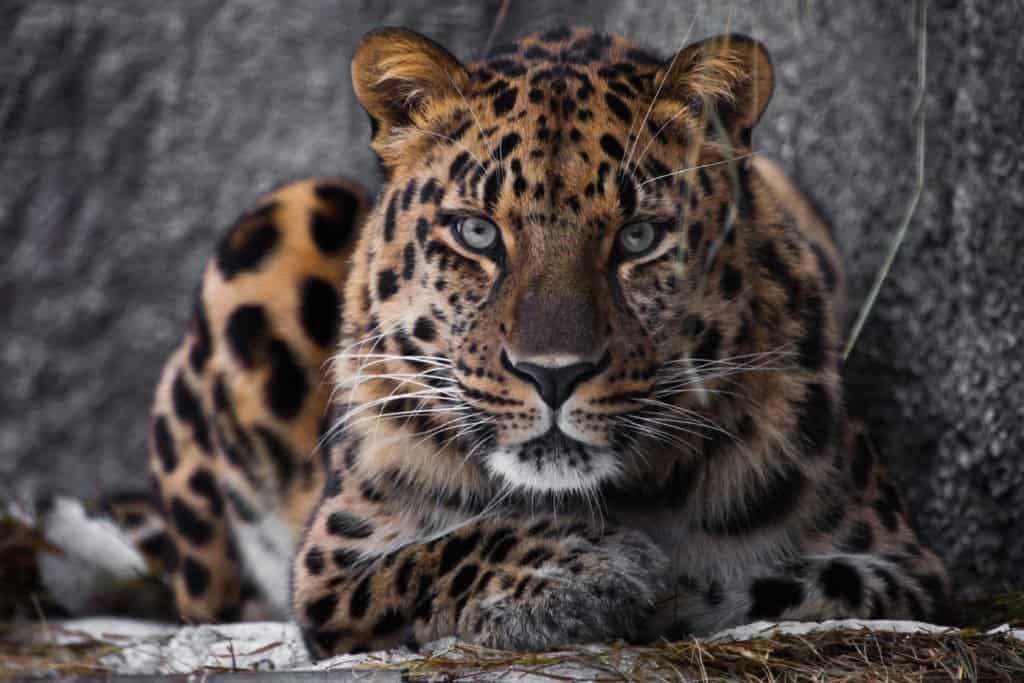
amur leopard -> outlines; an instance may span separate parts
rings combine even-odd
[[[499,648],[538,648],[572,642],[701,634],[760,619],[934,618],[950,588],[939,559],[918,542],[864,435],[845,418],[837,350],[844,302],[842,266],[826,220],[772,162],[752,152],[752,134],[774,87],[771,62],[763,45],[739,34],[710,38],[663,59],[616,35],[565,27],[526,37],[468,65],[419,33],[387,27],[365,35],[352,58],[352,86],[368,114],[384,180],[375,203],[351,180],[319,178],[292,183],[266,196],[228,231],[204,271],[188,336],[168,362],[156,393],[150,442],[155,499],[116,497],[111,508],[171,586],[179,615],[194,622],[292,614],[315,657],[417,643],[448,635]]]

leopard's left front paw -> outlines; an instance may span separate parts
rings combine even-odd
[[[566,545],[563,553],[536,567],[523,567],[507,590],[485,598],[462,614],[459,623],[460,636],[478,644],[503,649],[536,650],[561,644],[619,639],[636,640],[654,610],[668,569],[668,557],[642,533],[622,530],[592,542],[580,539]]]

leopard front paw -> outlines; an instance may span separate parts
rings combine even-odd
[[[667,575],[668,559],[643,533],[623,530],[595,540],[579,540],[566,544],[560,553],[540,565],[521,567],[507,582],[507,588],[483,599],[463,613],[459,621],[459,633],[470,642],[499,649],[536,650],[563,644],[617,639],[636,640],[653,611]]]

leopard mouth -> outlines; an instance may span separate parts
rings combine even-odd
[[[537,459],[546,458],[561,459],[567,458],[572,459],[578,457],[585,460],[590,458],[590,454],[586,450],[590,447],[583,442],[569,436],[556,425],[552,425],[547,433],[529,440],[519,445],[523,457]]]
[[[549,492],[560,491],[582,491],[594,488],[607,480],[618,476],[622,469],[621,459],[614,449],[588,445],[567,435],[555,425],[544,434],[517,445],[499,447],[490,452],[485,459],[487,470],[516,487],[529,490]]]

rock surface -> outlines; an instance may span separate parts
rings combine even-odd
[[[261,192],[282,181],[316,173],[344,173],[374,184],[366,118],[357,107],[347,78],[348,58],[361,33],[380,24],[403,25],[428,33],[464,59],[479,55],[501,4],[493,1],[336,3],[326,0],[214,3],[180,0],[146,4],[144,11],[119,0],[12,0],[0,9],[0,221],[4,247],[0,260],[0,498],[56,490],[89,497],[105,487],[143,482],[147,407],[161,364],[183,333],[189,296],[219,231]],[[919,528],[949,562],[965,591],[1024,582],[1024,352],[1024,316],[1020,280],[1024,267],[1022,135],[1020,3],[935,0],[928,11],[927,182],[911,231],[849,365],[852,410],[867,416],[877,443],[908,485]],[[913,191],[917,35],[911,3],[786,0],[780,3],[552,1],[512,3],[496,42],[562,22],[584,23],[638,37],[666,54],[676,48],[693,21],[692,40],[730,29],[752,34],[770,46],[777,70],[777,92],[756,139],[757,147],[778,159],[832,214],[850,265],[853,307],[863,298]]]

